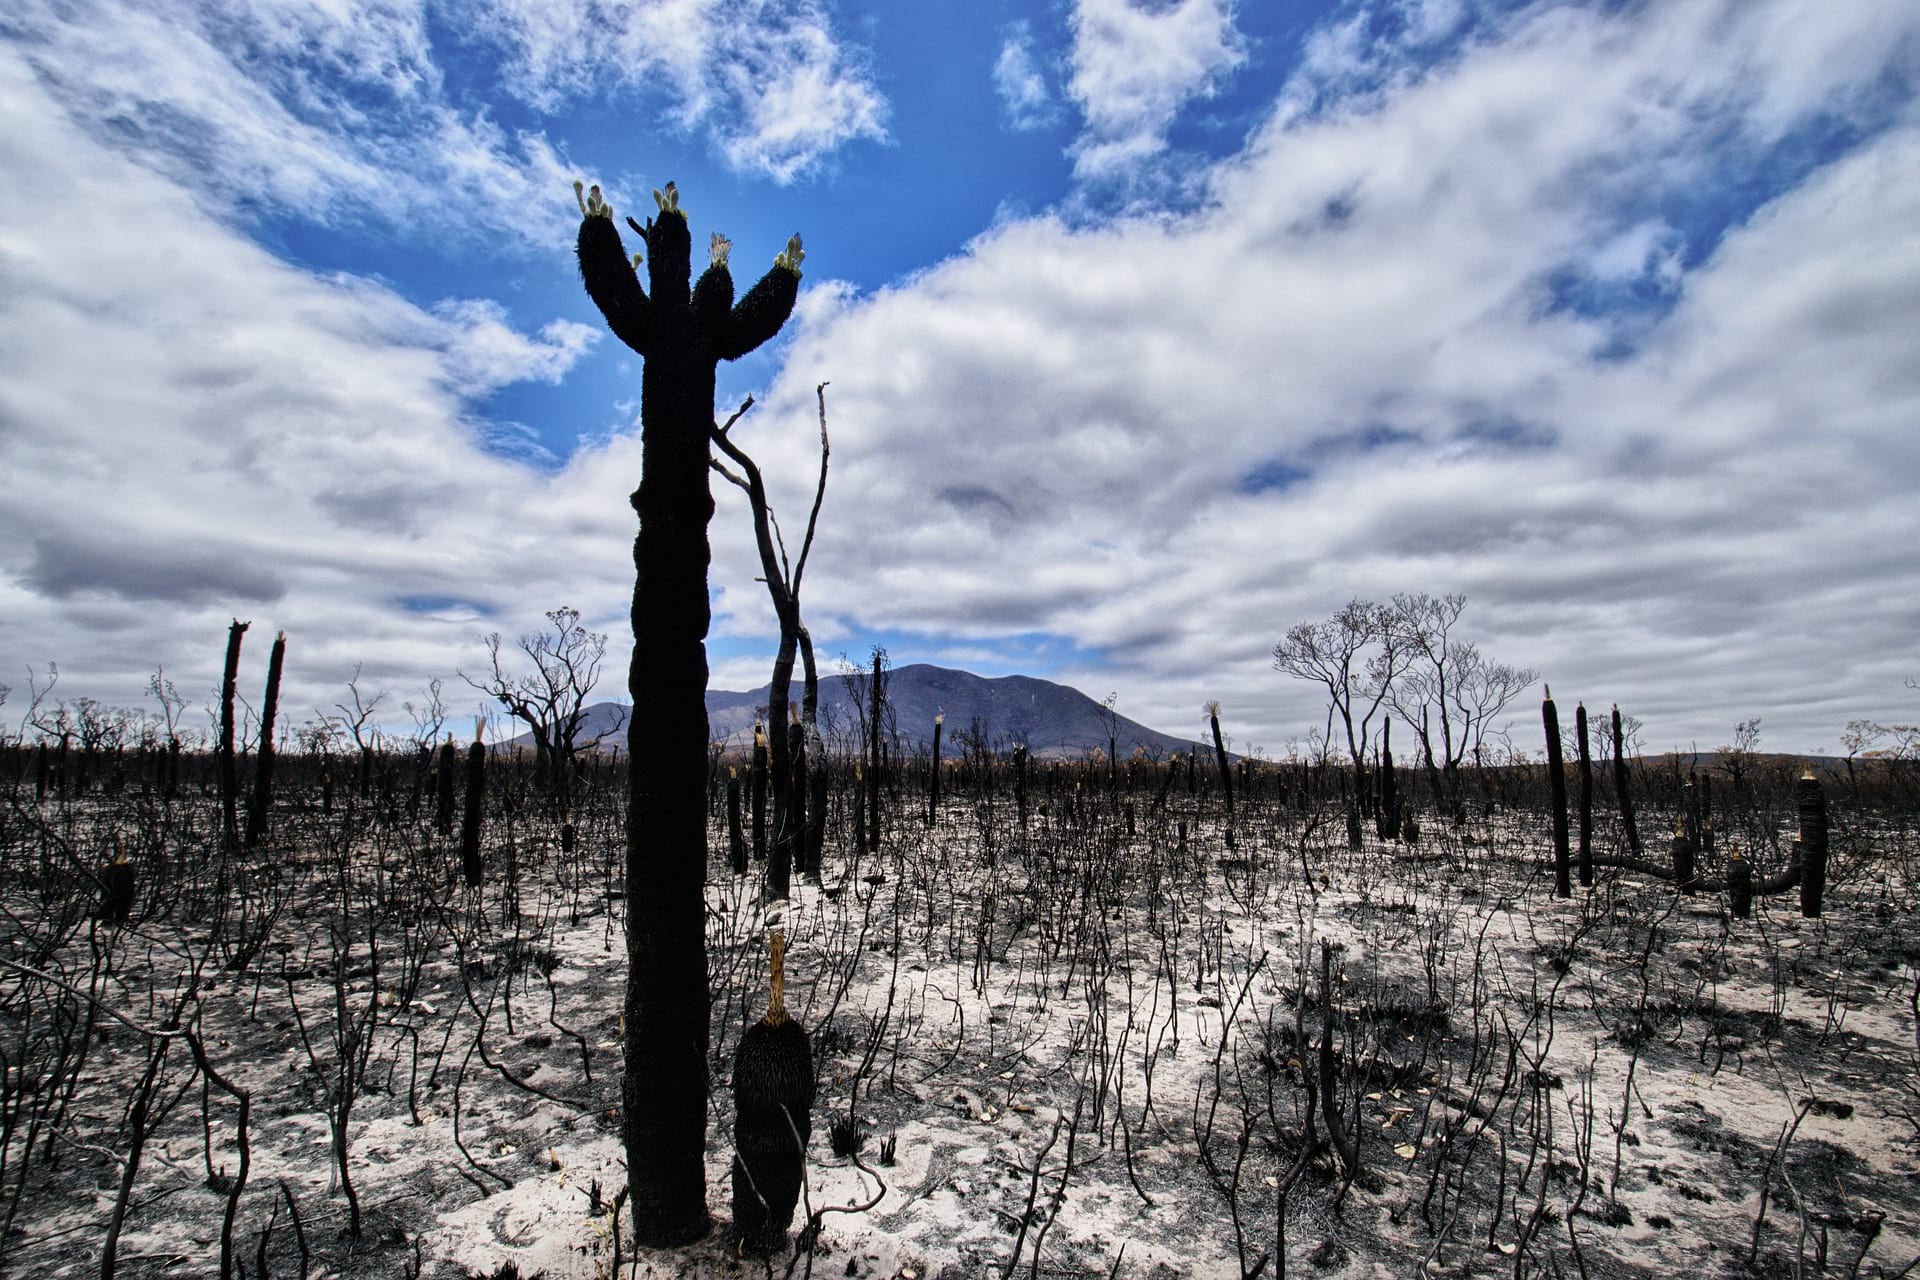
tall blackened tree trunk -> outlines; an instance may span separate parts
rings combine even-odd
[[[1618,803],[1629,857],[1636,859],[1642,858],[1642,849],[1629,788],[1629,775],[1624,751],[1625,747],[1621,713],[1615,703],[1610,714],[1613,744],[1613,769]]]
[[[436,768],[436,831],[443,836],[451,836],[452,830],[455,789],[454,776],[457,757],[453,736],[449,734],[439,750]]]
[[[1594,871],[1592,845],[1592,809],[1593,781],[1587,716],[1583,703],[1578,703],[1576,711],[1576,732],[1580,781],[1578,867],[1579,883],[1584,887],[1591,887],[1594,882]]]
[[[1828,823],[1827,804],[1823,789],[1809,766],[1797,783],[1797,805],[1799,832],[1796,850],[1800,869],[1799,884],[1802,914],[1805,918],[1819,918],[1822,912],[1828,853]]]
[[[941,750],[944,716],[943,712],[935,715],[932,748],[929,795],[926,825],[931,826],[936,822],[940,803],[941,781]]]
[[[1568,899],[1571,895],[1569,829],[1563,752],[1555,704],[1547,688],[1542,708],[1547,757],[1547,767],[1552,809],[1552,824],[1556,896]]]
[[[736,876],[744,876],[748,868],[748,848],[742,825],[740,786],[737,766],[729,766],[726,797],[729,838],[730,868]]]
[[[1394,766],[1391,748],[1391,717],[1383,719],[1382,734],[1378,767],[1379,799],[1379,811],[1377,817],[1377,832],[1382,840],[1389,841],[1397,837],[1399,832],[1399,799],[1396,791]]]
[[[805,726],[794,716],[788,728],[788,762],[790,773],[788,792],[788,829],[789,870],[806,874],[809,785],[808,778],[810,764]]]
[[[272,785],[275,762],[274,734],[278,700],[283,670],[286,638],[283,631],[278,633],[271,650],[262,716],[252,799],[249,809],[245,843],[248,849],[256,847],[267,833],[272,799]]]
[[[1219,720],[1220,705],[1216,700],[1207,704],[1212,739],[1224,795],[1227,818],[1225,832],[1225,847],[1229,850],[1235,849],[1235,801],[1231,768]]]
[[[480,887],[483,877],[483,864],[480,842],[484,806],[486,750],[482,734],[483,726],[477,724],[475,738],[468,751],[466,765],[466,782],[460,844],[462,872],[465,885],[471,887]]]
[[[226,653],[221,698],[218,763],[222,810],[224,848],[229,850],[239,847],[239,832],[237,814],[238,781],[235,760],[235,706],[239,662],[243,636],[251,624],[236,619],[231,623]]]
[[[793,815],[791,810],[793,772],[791,722],[791,675],[797,652],[797,639],[783,630],[772,671],[768,710],[768,778],[770,797],[771,835],[767,868],[767,892],[774,898],[785,898],[789,891],[794,849]]]
[[[1013,754],[1013,761],[1015,773],[1015,789],[1018,830],[1024,838],[1027,824],[1027,778],[1029,755],[1028,749],[1024,744],[1016,747]],[[1164,802],[1165,786],[1163,782],[1161,797]],[[1167,779],[1171,781],[1171,771]]]
[[[631,615],[634,643],[630,670],[629,785],[626,862],[628,965],[623,1092],[623,1133],[637,1241],[655,1247],[689,1243],[709,1231],[704,1161],[709,1005],[703,894],[706,869],[707,667],[705,640],[710,621],[707,529],[713,510],[708,471],[717,360],[738,358],[775,336],[797,298],[801,252],[798,238],[736,306],[724,239],[713,237],[711,263],[691,290],[691,236],[671,183],[646,226],[627,220],[647,245],[648,289],[643,289],[597,186],[583,203],[577,251],[584,284],[615,335],[642,357],[642,477],[631,501],[641,524],[635,542],[636,584]]]
[[[767,808],[767,777],[770,765],[767,736],[763,725],[756,723],[754,729],[754,741],[750,771],[752,834],[752,853],[755,861],[764,862],[767,857],[766,838]]]
[[[869,807],[868,830],[872,848],[876,851],[880,848],[882,830],[881,817],[882,714],[885,704],[885,688],[887,677],[887,655],[883,648],[875,645],[872,655],[872,671],[869,689],[870,706],[868,720],[867,803]],[[1021,815],[1024,827],[1024,808]]]
[[[802,724],[808,756],[804,777],[807,790],[805,819],[802,826],[803,873],[816,879],[820,876],[830,777],[826,750],[818,725],[818,673],[810,635],[803,626],[800,636],[803,674]]]

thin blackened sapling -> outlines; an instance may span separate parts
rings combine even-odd
[[[707,474],[717,361],[745,355],[778,333],[796,301],[802,252],[798,236],[736,306],[723,240],[715,238],[711,263],[690,290],[690,233],[673,183],[655,197],[660,212],[644,226],[627,220],[647,246],[648,287],[643,289],[597,185],[583,200],[577,251],[584,284],[615,335],[642,357],[642,477],[630,500],[641,522],[635,545],[627,845],[629,979],[625,1007],[624,1133],[637,1239],[659,1247],[690,1242],[709,1231],[704,1165],[709,1003],[705,941],[707,716],[708,526],[714,507]]]
[[[778,523],[770,505],[762,473],[753,459],[730,438],[730,431],[753,403],[750,396],[725,425],[712,430],[712,441],[740,470],[736,473],[718,459],[711,460],[712,469],[748,494],[763,575],[781,630],[769,691],[774,828],[774,852],[769,868],[769,888],[775,898],[787,895],[791,869],[817,870],[817,811],[811,824],[799,820],[805,810],[806,744],[817,747],[810,753],[823,769],[823,753],[817,750],[818,672],[811,638],[800,614],[800,587],[814,538],[825,489],[830,452],[822,381],[816,389],[819,405],[821,460],[814,499],[798,555],[790,561]],[[803,751],[795,753],[789,745],[790,684],[796,652],[804,668],[801,718]],[[718,242],[714,251],[725,257]]]

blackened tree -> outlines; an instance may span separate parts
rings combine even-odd
[[[775,898],[787,896],[791,869],[816,870],[821,816],[818,805],[806,805],[809,756],[817,778],[824,780],[825,757],[818,745],[818,672],[812,641],[800,610],[800,588],[816,532],[826,481],[830,452],[822,382],[815,388],[819,404],[821,460],[813,502],[798,555],[790,559],[759,466],[728,434],[753,403],[750,397],[725,425],[712,431],[713,443],[740,469],[736,472],[714,458],[712,469],[748,494],[762,571],[781,632],[770,684],[768,714],[771,725],[774,849],[769,868],[769,889]],[[792,733],[781,728],[788,725],[792,674],[797,654],[803,666],[800,751],[792,750]]]
[[[517,648],[531,661],[533,671],[510,674],[502,657],[503,643],[498,632],[481,637],[490,659],[490,669],[478,679],[461,672],[463,680],[498,702],[509,715],[525,724],[535,743],[536,774],[562,811],[569,805],[577,752],[596,746],[600,738],[580,741],[587,719],[587,699],[597,684],[608,638],[581,625],[579,610],[565,606],[546,612],[550,630],[521,635]]]
[[[1443,796],[1456,824],[1465,823],[1465,804],[1460,770],[1469,753],[1478,765],[1489,724],[1516,697],[1540,678],[1537,671],[1496,662],[1484,655],[1477,645],[1453,633],[1468,599],[1460,593],[1437,597],[1422,593],[1396,593],[1388,623],[1398,630],[1408,665],[1389,694],[1392,707],[1419,732],[1422,761],[1437,797]]]
[[[1273,667],[1292,676],[1321,684],[1329,694],[1328,740],[1332,739],[1335,718],[1345,735],[1355,778],[1346,818],[1350,843],[1358,844],[1360,810],[1368,796],[1366,759],[1373,720],[1411,656],[1390,609],[1370,601],[1353,599],[1326,621],[1297,623],[1272,650]]]
[[[688,1243],[709,1231],[705,1175],[709,993],[704,935],[705,805],[708,752],[706,636],[710,622],[708,525],[714,509],[708,470],[718,361],[739,358],[775,336],[796,302],[802,252],[798,236],[736,305],[725,238],[713,235],[709,265],[691,288],[691,235],[673,183],[654,193],[659,214],[644,225],[626,220],[645,245],[648,287],[643,288],[598,186],[582,199],[577,254],[584,285],[614,334],[643,358],[641,478],[631,500],[640,524],[634,547],[636,582],[631,615],[634,640],[629,679],[632,700],[626,864],[628,896],[623,1133],[637,1240],[655,1247]]]

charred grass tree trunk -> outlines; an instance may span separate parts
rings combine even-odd
[[[730,870],[737,876],[744,876],[749,868],[748,846],[742,823],[740,784],[737,766],[729,766],[726,797],[729,840]]]
[[[1802,915],[1807,918],[1818,918],[1822,913],[1828,849],[1828,814],[1824,790],[1809,768],[1802,775],[1797,784],[1797,800],[1799,831],[1797,850],[1800,873],[1799,885]]]
[[[754,727],[752,756],[750,767],[750,797],[751,801],[752,855],[755,861],[764,863],[767,857],[766,840],[767,812],[767,777],[769,769],[769,749],[764,726],[757,722]]]
[[[435,774],[436,806],[435,824],[437,832],[443,837],[452,835],[455,788],[454,777],[457,754],[452,735],[450,734],[439,749]]]
[[[465,884],[470,887],[479,887],[483,878],[483,863],[481,855],[481,835],[485,796],[486,750],[483,739],[483,726],[476,725],[475,739],[467,752],[464,805],[460,842],[462,872]]]
[[[1691,894],[1699,887],[1696,856],[1699,852],[1698,791],[1695,778],[1691,771],[1682,789],[1681,811],[1677,818],[1673,852],[1673,878],[1676,888],[1683,893]]]
[[[247,849],[255,848],[268,833],[275,757],[273,739],[285,653],[286,637],[283,631],[278,633],[271,649],[251,802],[249,808],[245,842]]]
[[[808,765],[802,775],[806,788],[806,812],[801,834],[802,872],[816,879],[820,876],[824,841],[824,829],[830,780],[827,754],[818,727],[818,674],[810,635],[803,626],[799,637],[803,672],[802,724],[806,745]]]
[[[792,719],[790,683],[798,642],[783,633],[776,655],[770,684],[767,733],[768,753],[767,787],[769,794],[770,833],[767,868],[767,892],[774,898],[788,895],[793,861],[793,833],[791,827],[792,737],[788,729]]]
[[[1629,785],[1629,773],[1626,761],[1622,719],[1618,704],[1613,704],[1611,712],[1611,726],[1613,745],[1613,768],[1616,794],[1629,858],[1637,860],[1643,857]]]
[[[1225,847],[1230,851],[1235,849],[1235,802],[1232,773],[1220,724],[1220,705],[1218,701],[1212,701],[1207,704],[1207,709],[1213,744],[1224,796],[1226,813]]]
[[[871,849],[878,851],[881,844],[881,790],[882,712],[885,705],[886,666],[887,656],[884,649],[875,646],[872,657],[872,670],[869,693],[867,782],[866,802],[868,806],[867,827]],[[1024,826],[1024,807],[1022,814]]]
[[[811,1108],[816,1087],[809,1036],[787,1013],[784,1001],[784,915],[777,907],[769,913],[770,1000],[767,1014],[744,1034],[736,1054],[733,1075],[736,1153],[732,1173],[734,1242],[738,1251],[765,1256],[783,1248],[804,1175],[806,1145],[811,1132]]]
[[[797,297],[801,251],[798,238],[736,306],[724,239],[714,236],[710,264],[691,291],[691,236],[672,183],[656,199],[660,214],[645,225],[627,221],[647,245],[648,289],[643,289],[598,187],[583,201],[577,251],[584,284],[614,334],[643,358],[641,482],[630,499],[640,522],[635,544],[636,584],[631,615],[634,643],[630,671],[629,784],[626,858],[628,967],[622,1118],[637,1241],[653,1248],[689,1243],[709,1231],[704,1163],[710,1006],[702,895],[706,869],[707,671],[709,524],[713,510],[708,474],[717,361],[745,355],[778,333]]]
[[[239,846],[239,830],[237,817],[238,785],[235,757],[235,706],[239,663],[243,637],[251,624],[234,619],[230,627],[226,652],[221,697],[218,764],[222,812],[222,830],[223,848],[229,852]]]
[[[808,781],[809,762],[806,729],[796,714],[787,728],[789,773],[785,852],[776,854],[776,862],[784,862],[787,869],[806,873],[809,786]]]
[[[1029,756],[1028,747],[1023,744],[1016,747],[1013,753],[1017,821],[1019,834],[1024,837],[1026,831],[1028,810],[1027,787]],[[1163,782],[1161,797],[1164,802],[1165,785]],[[1171,778],[1171,772],[1166,777]]]
[[[929,796],[926,820],[926,825],[931,827],[936,823],[940,801],[941,781],[941,751],[944,716],[943,712],[935,715],[932,745]]]
[[[1391,749],[1391,718],[1387,717],[1383,722],[1379,761],[1377,771],[1379,783],[1379,811],[1377,817],[1377,831],[1382,841],[1390,841],[1399,835],[1399,799],[1396,789],[1395,771]]]
[[[1592,844],[1592,811],[1593,781],[1587,717],[1583,703],[1578,703],[1576,710],[1576,731],[1580,784],[1579,817],[1578,876],[1582,887],[1592,887],[1594,883],[1594,870]]]
[[[1571,897],[1569,826],[1563,751],[1555,703],[1547,687],[1542,706],[1543,724],[1546,742],[1548,779],[1551,797],[1555,887],[1556,896],[1564,899]]]

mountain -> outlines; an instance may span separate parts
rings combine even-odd
[[[991,678],[928,664],[911,664],[889,672],[887,694],[901,742],[909,749],[929,747],[935,714],[944,714],[943,754],[957,755],[961,749],[956,739],[977,722],[990,747],[1004,752],[1024,743],[1036,758],[1078,758],[1109,745],[1106,708],[1074,688],[1025,675]],[[771,685],[748,691],[708,690],[706,697],[710,736],[736,750],[750,749],[755,714],[764,714]],[[821,676],[819,721],[829,740],[858,741],[859,722],[848,680],[838,674]],[[1114,717],[1119,756],[1125,760],[1138,747],[1157,757],[1189,750],[1197,741],[1158,732],[1123,716]],[[590,705],[580,737],[583,742],[605,733],[605,747],[624,746],[627,703],[604,702]],[[797,708],[802,691],[797,670],[790,695]],[[509,744],[532,748],[531,736],[523,735]]]

